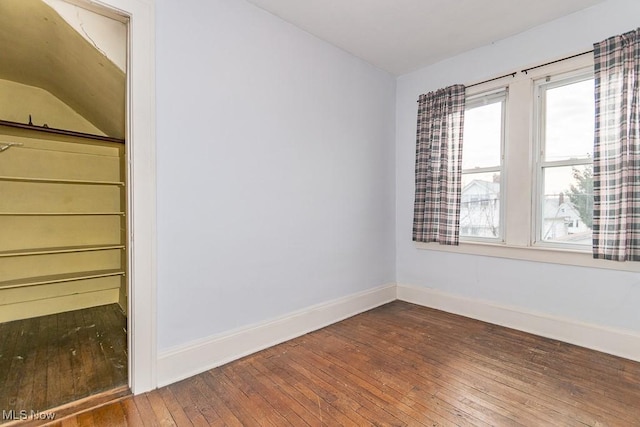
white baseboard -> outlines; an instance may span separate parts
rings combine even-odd
[[[299,336],[392,301],[396,299],[436,309],[539,335],[633,360],[640,361],[640,334],[633,331],[620,330],[530,311],[480,300],[466,298],[420,286],[388,284],[383,286],[306,308],[281,317],[194,342],[171,349],[160,354],[157,367],[158,387],[162,387]]]
[[[545,314],[527,311],[519,308],[495,304],[485,301],[466,298],[424,287],[398,284],[396,297],[400,300],[460,315],[554,339],[640,362],[640,336],[637,332],[614,329]]]
[[[259,323],[230,332],[200,340],[164,352],[159,355],[157,368],[158,388],[189,377],[299,336],[392,301],[396,300],[396,287],[394,283],[379,287],[306,308],[272,320]]]

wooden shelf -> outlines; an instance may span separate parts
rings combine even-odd
[[[59,254],[66,253],[88,252],[93,251],[99,251],[119,249],[125,250],[125,245],[89,245],[85,246],[78,246],[60,247],[44,248],[26,249],[22,250],[4,251],[0,251],[0,258],[5,257],[11,257],[35,255]]]
[[[108,216],[112,215],[121,216],[125,216],[125,212],[0,212],[0,216]]]
[[[5,289],[25,287],[59,283],[75,281],[87,279],[91,279],[116,276],[124,276],[125,272],[121,270],[99,270],[97,271],[92,271],[73,273],[34,277],[5,281],[0,281],[0,289]]]
[[[0,120],[0,125],[10,127],[31,130],[43,133],[47,133],[85,138],[99,141],[112,142],[123,144],[126,143],[124,139],[100,135],[91,134],[77,131],[39,126],[31,124],[21,123],[12,121]]]
[[[69,184],[92,185],[113,185],[120,186],[124,187],[125,183],[121,181],[108,181],[86,180],[59,179],[41,178],[17,177],[7,176],[0,176],[0,181],[28,182],[37,183]]]

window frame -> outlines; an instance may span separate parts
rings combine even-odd
[[[548,90],[594,79],[594,73],[593,66],[581,68],[567,72],[555,73],[533,80],[534,94],[534,117],[533,122],[534,130],[533,134],[535,167],[535,181],[534,202],[532,206],[532,243],[536,246],[561,249],[578,252],[591,253],[592,245],[564,243],[544,240],[542,227],[544,182],[544,168],[564,167],[593,164],[593,158],[574,159],[550,161],[544,159],[544,152],[547,148],[545,136],[546,130],[546,97],[542,94]]]
[[[537,130],[535,119],[535,81],[551,76],[572,73],[578,73],[586,68],[593,69],[593,54],[586,54],[551,62],[545,65],[512,74],[467,88],[467,97],[507,88],[508,94],[505,111],[505,133],[503,149],[503,163],[501,191],[504,213],[502,242],[492,242],[462,239],[458,246],[442,245],[435,243],[413,242],[417,249],[539,262],[626,271],[640,272],[640,263],[626,262],[616,262],[594,258],[590,250],[536,244],[534,228],[536,218],[534,214],[538,181],[536,174],[536,146],[534,135]]]
[[[508,99],[508,89],[505,85],[498,88],[465,96],[465,116],[467,110],[480,107],[484,105],[500,102],[501,106],[500,145],[499,166],[495,166],[466,169],[462,169],[462,175],[466,174],[498,172],[500,175],[500,195],[498,200],[500,205],[499,210],[499,234],[496,238],[472,236],[464,236],[460,233],[460,242],[505,243],[505,229],[504,225],[505,215],[505,206],[503,189],[505,184],[505,176],[504,172],[505,154],[506,114]],[[463,142],[462,155],[464,159],[464,140]]]

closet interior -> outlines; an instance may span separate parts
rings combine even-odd
[[[127,245],[125,144],[120,140],[69,132],[55,132],[0,122],[0,286],[0,408],[6,411],[44,410],[109,390],[125,391],[127,383]]]
[[[0,5],[0,44],[3,48],[0,63],[0,409],[4,415],[0,422],[11,421],[12,414],[53,409],[89,397],[128,393],[128,208],[126,117],[128,18],[92,3],[60,0],[1,0]]]

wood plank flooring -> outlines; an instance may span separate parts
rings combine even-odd
[[[640,363],[423,307],[397,301],[153,392],[119,400],[96,409],[53,422],[53,426],[224,426],[339,426],[421,426],[640,426]]]
[[[127,384],[127,361],[126,318],[117,303],[75,311],[9,322],[0,324],[0,411],[41,411]],[[2,417],[0,422],[5,421],[7,417]]]

